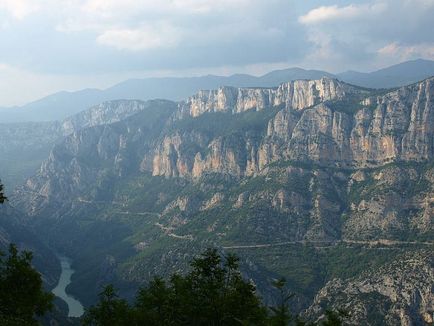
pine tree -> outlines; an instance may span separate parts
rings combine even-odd
[[[256,294],[254,286],[250,282],[243,279],[239,270],[238,260],[234,255],[229,255],[223,259],[215,249],[209,249],[191,262],[191,270],[187,275],[174,274],[167,282],[158,277],[154,278],[148,286],[140,289],[133,307],[129,307],[126,302],[117,298],[112,287],[107,288],[100,297],[100,301],[96,306],[89,309],[84,317],[85,325],[207,325],[267,325],[267,311]],[[120,315],[127,318],[122,320]]]
[[[7,199],[8,198],[4,196],[4,191],[3,193],[4,189],[3,191],[4,187],[3,184],[0,183],[0,204],[3,204]]]
[[[119,299],[112,284],[104,288],[102,292],[99,294],[100,300],[97,306],[90,308],[86,313],[82,321],[83,325],[107,326],[110,325],[132,325],[132,322],[130,320],[130,308],[127,302],[123,299]]]
[[[279,291],[279,301],[278,305],[274,307],[269,307],[273,314],[270,318],[270,325],[277,326],[284,326],[288,325],[292,318],[291,313],[289,307],[289,300],[294,296],[285,289],[286,284],[286,280],[283,278],[273,281],[273,287]]]
[[[41,276],[31,265],[32,253],[25,251],[20,253],[15,245],[11,244],[9,248],[9,254],[7,258],[0,257],[0,324],[5,325],[37,325],[37,321],[35,320],[35,316],[42,316],[46,311],[51,310],[52,306],[53,295],[44,291]]]
[[[0,254],[0,325],[37,325],[36,316],[42,316],[44,313],[52,308],[53,294],[44,291],[41,276],[31,265],[32,257],[32,253],[27,251],[19,252],[17,248],[14,244],[10,244],[7,258],[1,251]],[[0,205],[7,199],[4,195],[3,190],[3,185],[0,183]]]
[[[306,326],[322,325],[327,326],[342,326],[341,315],[333,312],[328,312],[325,320],[318,324],[305,322],[290,315],[289,301],[292,296],[286,289],[286,282],[283,278],[276,281],[272,284],[280,292],[280,300],[277,306],[266,309],[262,304],[251,282],[244,280],[239,269],[239,259],[233,255],[221,256],[216,249],[208,249],[201,255],[193,259],[190,265],[191,269],[189,273],[182,275],[175,273],[167,281],[160,277],[156,277],[145,287],[139,289],[135,302],[131,306],[124,300],[118,298],[112,286],[107,286],[100,295],[100,300],[97,305],[88,309],[83,320],[84,325],[95,326],[123,325],[134,326],[146,325],[151,326],[167,326],[171,325],[182,326],[202,326],[244,325],[285,326],[289,325]]]

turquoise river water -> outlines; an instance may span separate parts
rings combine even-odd
[[[61,273],[59,281],[56,287],[52,291],[52,293],[59,297],[67,303],[69,310],[68,317],[78,317],[82,316],[84,312],[84,308],[82,304],[76,299],[72,296],[66,293],[66,288],[71,282],[71,277],[74,271],[71,267],[71,261],[66,257],[59,256],[61,264]]]

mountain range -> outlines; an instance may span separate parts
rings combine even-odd
[[[331,77],[287,81],[272,87],[223,87],[199,91],[182,101],[160,100],[119,100],[105,102],[60,122],[10,125],[4,126],[5,147],[15,139],[15,148],[25,148],[26,136],[22,134],[20,146],[17,136],[24,130],[30,135],[41,126],[40,135],[46,135],[46,156],[39,168],[20,185],[10,197],[13,205],[22,211],[24,223],[52,248],[72,258],[76,272],[68,289],[87,306],[94,303],[103,284],[113,283],[125,297],[131,297],[136,287],[147,282],[154,275],[168,276],[171,272],[184,270],[190,258],[207,247],[216,247],[224,254],[233,252],[240,256],[243,273],[254,282],[262,298],[269,303],[277,298],[270,285],[275,278],[286,277],[290,291],[296,294],[294,309],[313,321],[322,315],[327,306],[348,309],[354,325],[421,325],[432,322],[434,307],[432,260],[434,229],[434,77],[395,89],[371,89],[352,85]]]
[[[259,77],[242,74],[234,75],[226,77],[209,75],[200,77],[176,78],[159,78],[131,79],[104,90],[92,89],[86,89],[74,92],[59,92],[22,106],[13,108],[5,108],[0,110],[0,123],[62,120],[69,116],[105,101],[120,99],[131,99],[146,100],[159,98],[177,101],[181,100],[203,89],[213,89],[223,86],[246,87],[276,87],[283,82],[300,79],[318,79],[322,77],[336,78],[355,85],[371,88],[389,88],[402,86],[416,82],[434,75],[434,61],[418,59],[420,60],[409,61],[369,73],[363,73],[351,71],[337,74],[332,74],[324,71],[295,68],[273,71]]]

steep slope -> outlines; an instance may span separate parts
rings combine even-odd
[[[96,125],[84,123],[84,128],[75,130],[55,146],[37,174],[18,190],[12,200],[32,217],[33,225],[53,245],[75,259],[76,275],[71,290],[86,304],[92,304],[103,283],[114,282],[126,295],[132,295],[131,289],[138,283],[146,282],[155,273],[166,275],[175,270],[182,270],[191,255],[208,246],[216,246],[225,251],[235,251],[242,256],[244,272],[253,278],[263,294],[271,300],[269,279],[281,276],[287,277],[290,288],[300,295],[299,309],[305,307],[318,289],[334,277],[349,277],[347,270],[359,275],[366,265],[377,267],[406,250],[407,246],[429,246],[433,233],[433,104],[434,78],[393,91],[380,93],[352,86],[334,79],[324,78],[320,80],[287,82],[276,88],[239,88],[225,87],[212,91],[203,91],[180,103],[157,101],[120,121]]]
[[[23,189],[22,198],[26,198],[24,194],[39,192],[36,196],[41,198],[50,197],[49,193],[67,196],[71,190],[77,191],[83,188],[83,183],[95,183],[95,173],[87,173],[85,168],[99,169],[102,164],[114,168],[115,174],[122,174],[121,162],[127,161],[136,167],[132,172],[149,171],[154,175],[176,176],[197,176],[210,172],[224,172],[238,176],[244,175],[246,166],[253,164],[246,160],[248,150],[249,140],[244,133],[249,133],[260,141],[269,119],[280,109],[298,111],[324,101],[341,99],[347,94],[351,96],[358,91],[354,88],[331,79],[323,79],[315,81],[298,81],[285,84],[276,89],[246,89],[224,88],[204,96],[204,91],[177,106],[176,112],[170,111],[167,107],[176,108],[173,102],[154,102],[145,109],[140,105],[141,116],[134,116],[118,124],[105,124],[91,128],[79,128],[53,149],[36,178],[29,180]],[[62,125],[65,130],[73,130],[78,121],[88,121],[91,126],[98,125],[99,118],[86,120],[86,117],[98,117],[102,114],[97,107],[66,122]],[[222,113],[221,120],[213,126],[199,118],[209,116],[204,114]],[[137,146],[136,138],[146,143],[151,142],[150,146],[140,146],[141,150],[129,157],[128,146]],[[149,126],[148,118],[154,123],[152,127],[159,131],[152,132],[152,138],[144,132]],[[136,102],[128,102],[127,109],[135,111],[138,107]],[[51,183],[61,181],[65,188],[53,187]],[[45,201],[30,199],[27,203],[38,203],[43,206]],[[234,139],[241,148],[231,148],[234,144],[230,141]],[[250,114],[256,115],[248,121],[242,120]],[[106,107],[110,113],[112,107],[123,108],[111,104]],[[135,141],[130,143],[125,136],[131,137]],[[258,165],[251,168],[258,170],[263,167]],[[156,114],[159,121],[151,120]],[[136,124],[135,128],[131,129],[130,123]],[[237,125],[241,126],[244,130],[237,130]],[[128,154],[121,155],[121,149]],[[163,111],[163,116],[157,116]],[[233,133],[240,131],[241,135]],[[167,121],[172,122],[166,126]],[[245,156],[244,161],[240,159]],[[220,128],[225,127],[226,131]]]
[[[14,242],[20,250],[30,250],[33,254],[33,263],[38,271],[42,274],[42,278],[45,286],[49,289],[54,288],[60,273],[60,266],[54,253],[27,227],[22,222],[22,218],[19,212],[8,204],[0,205],[0,252],[6,253],[10,244]]]
[[[181,104],[177,116],[186,118],[175,122],[172,129],[165,135],[152,160],[152,165],[142,164],[143,169],[152,171],[153,175],[180,175],[199,176],[205,172],[228,172],[235,175],[254,175],[271,163],[282,160],[309,162],[339,167],[372,167],[379,166],[395,161],[425,161],[433,158],[434,138],[433,126],[434,116],[433,104],[434,90],[434,79],[428,79],[418,84],[402,88],[382,96],[375,96],[362,100],[368,93],[330,79],[323,79],[319,81],[283,84],[277,89],[243,89],[223,88],[213,92],[201,92],[196,96]],[[268,122],[267,127],[252,135],[237,135],[235,142],[231,142],[231,136],[237,131],[235,124],[228,135],[218,134],[222,130],[213,131],[213,125],[198,136],[201,124],[212,124],[211,119],[207,121],[204,113],[217,112],[239,113],[249,111],[261,111],[265,108],[274,108],[279,111]],[[179,150],[180,146],[188,146],[193,143],[201,148],[195,154],[186,156]],[[229,123],[244,117],[233,117]]]
[[[66,136],[85,128],[101,125],[114,123],[123,120],[151,106],[160,102],[163,103],[163,100],[157,101],[150,101],[146,102],[137,100],[116,100],[108,102],[104,102],[64,119],[61,123],[62,134]]]
[[[306,316],[320,318],[324,311],[325,307],[336,309],[345,309],[349,314],[347,325],[377,325],[381,324],[390,325],[428,325],[433,323],[434,301],[433,285],[434,273],[434,259],[432,252],[422,251],[416,253],[406,254],[395,261],[377,269],[367,271],[360,276],[346,280],[336,279],[329,282],[317,294],[312,305],[306,312]]]
[[[126,102],[108,103],[65,121],[63,125],[65,131],[73,131],[52,149],[48,158],[42,165],[37,178],[28,180],[25,186],[17,191],[18,202],[26,202],[28,207],[35,205],[27,213],[34,215],[38,207],[44,207],[55,197],[60,203],[69,202],[72,194],[77,195],[87,187],[111,174],[121,176],[139,170],[139,159],[150,146],[147,142],[159,132],[176,107],[174,102],[163,101],[139,102]],[[113,109],[127,119],[110,124],[100,124],[101,121],[116,121],[120,115],[114,113]],[[91,125],[93,127],[81,129],[81,122]],[[133,111],[138,113],[130,118],[127,116]],[[82,119],[90,116],[94,118],[90,120]],[[29,195],[32,199],[28,201]]]
[[[3,183],[10,193],[17,185],[21,184],[28,178],[35,174],[49,154],[52,147],[64,137],[84,128],[116,122],[126,118],[155,103],[151,101],[147,102],[132,100],[127,101],[123,100],[115,100],[117,101],[104,102],[82,112],[78,113],[59,122],[34,122],[22,123],[0,124],[0,171]]]
[[[12,193],[15,186],[21,184],[35,173],[43,161],[48,155],[53,145],[61,136],[60,124],[56,122],[31,122],[28,123],[0,124],[0,175],[8,193]]]

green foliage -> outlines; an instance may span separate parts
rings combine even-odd
[[[107,325],[130,325],[132,321],[130,308],[128,304],[125,300],[118,298],[112,285],[108,285],[100,294],[100,301],[97,306],[90,308],[86,313],[82,321],[83,325],[96,325],[100,326]]]
[[[5,258],[3,254],[0,258],[0,324],[5,325],[37,325],[37,321],[35,320],[35,316],[42,316],[46,311],[51,310],[52,306],[53,294],[44,292],[42,284],[41,275],[31,266],[32,254],[26,251],[20,253],[15,245],[11,244],[9,248],[9,255]]]
[[[330,108],[332,111],[336,111],[352,115],[354,114],[364,106],[360,103],[361,99],[362,98],[352,98],[350,99],[339,100],[329,101],[325,102],[326,106]]]
[[[255,286],[250,282],[243,279],[239,269],[239,260],[234,254],[229,254],[223,258],[215,249],[207,249],[204,253],[193,259],[190,265],[191,269],[189,273],[182,275],[175,273],[167,281],[160,277],[156,277],[145,287],[140,288],[136,296],[136,300],[130,305],[124,300],[117,297],[114,288],[110,285],[105,288],[100,295],[100,300],[98,304],[88,309],[82,321],[84,325],[92,326],[125,325],[260,325],[268,326],[305,325],[341,326],[346,314],[340,311],[326,311],[325,317],[319,324],[307,323],[298,318],[291,315],[289,301],[293,296],[286,288],[286,280],[282,278],[273,282],[273,286],[280,294],[278,304],[267,309],[256,294]]]
[[[359,203],[362,200],[369,200],[379,195],[394,192],[405,198],[410,198],[425,192],[429,189],[429,183],[425,176],[427,172],[433,166],[429,163],[399,162],[393,162],[378,168],[366,169],[366,179],[363,181],[356,182],[352,185],[349,198],[351,202]],[[412,169],[417,172],[417,176],[414,178],[402,178],[392,184],[387,183],[376,180],[373,178],[374,173],[387,172],[387,170],[393,168],[397,168],[404,171]]]
[[[255,293],[255,288],[249,281],[244,281],[238,269],[238,259],[232,255],[228,255],[223,262],[221,257],[215,249],[208,249],[202,255],[191,262],[191,271],[184,276],[177,274],[172,275],[168,282],[158,277],[154,278],[147,287],[141,288],[137,294],[136,301],[132,307],[128,307],[125,301],[118,299],[110,286],[103,291],[98,305],[89,309],[84,317],[85,325],[241,325],[245,324],[266,325],[267,312]]]
[[[348,313],[342,310],[334,311],[330,310],[326,310],[325,312],[325,316],[326,318],[319,324],[322,326],[339,326],[344,325],[344,319],[348,317]]]
[[[32,257],[32,253],[27,251],[19,252],[15,245],[10,244],[9,249],[9,254],[7,257],[0,251],[0,325],[38,325],[35,316],[41,316],[47,311],[52,309],[52,302],[54,297],[51,293],[47,293],[43,290],[43,286],[41,276],[31,265]],[[7,199],[4,195],[3,190],[3,185],[0,183],[0,205]]]
[[[4,195],[3,188],[4,188],[2,184],[0,182],[0,204],[3,204],[7,199],[8,198]]]
[[[213,137],[220,136],[225,137],[236,134],[245,134],[258,136],[266,132],[268,122],[277,112],[283,108],[282,106],[277,106],[257,111],[251,110],[237,114],[234,114],[226,112],[217,112],[205,113],[197,117],[187,117],[177,121],[170,126],[168,131],[172,133],[177,132],[196,132]]]
[[[377,268],[395,259],[395,257],[401,253],[401,250],[397,249],[383,250],[374,250],[361,246],[347,247],[344,245],[338,245],[321,254],[321,265],[326,275],[326,279],[340,278],[345,279],[359,275],[368,270]]]
[[[343,310],[340,310],[336,311],[327,309],[323,317],[320,322],[314,323],[310,322],[306,322],[302,320],[297,318],[295,324],[297,326],[340,326],[347,325],[346,320],[349,316],[347,312]]]
[[[275,307],[269,307],[273,314],[270,318],[269,323],[271,326],[283,326],[288,325],[292,318],[289,307],[289,300],[294,296],[285,289],[286,281],[284,277],[273,282],[273,286],[279,291],[280,303]]]

